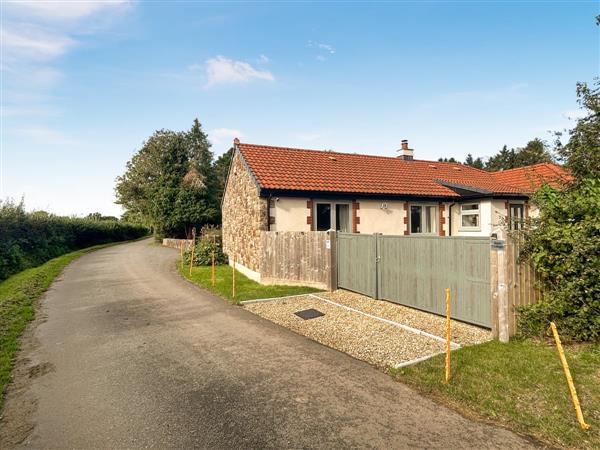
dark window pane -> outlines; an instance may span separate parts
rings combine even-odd
[[[422,231],[421,216],[421,206],[411,206],[410,225],[411,229],[411,233],[421,233]]]
[[[316,207],[316,215],[317,225],[316,227],[317,231],[325,231],[331,229],[331,208],[330,204],[326,204],[318,203]]]

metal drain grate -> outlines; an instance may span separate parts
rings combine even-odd
[[[320,317],[325,315],[325,314],[315,309],[309,309],[300,311],[293,313],[304,320],[314,319],[315,318]]]

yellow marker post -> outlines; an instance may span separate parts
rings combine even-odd
[[[235,249],[234,252],[233,258],[232,277],[232,297],[235,298],[235,266],[236,262],[235,253]]]
[[[192,274],[192,269],[195,251],[195,243],[196,233],[196,229],[195,226],[192,230],[192,246],[190,260],[189,273],[190,278]]]
[[[181,265],[182,270],[184,266],[184,242],[180,242],[180,247]]]
[[[213,289],[215,286],[215,251],[216,241],[214,235],[213,237],[213,242],[212,261],[211,281],[211,282]]]
[[[450,288],[446,288],[446,349],[445,372],[445,382],[448,383],[451,375],[451,292]]]
[[[591,425],[585,423],[580,404],[570,371],[556,326],[553,321],[550,324],[556,344],[557,349],[563,368],[570,392],[573,404],[575,408],[577,419],[582,429],[589,429]]]

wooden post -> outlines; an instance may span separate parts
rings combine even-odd
[[[448,383],[451,375],[451,292],[450,288],[446,288],[446,349],[445,372],[445,382]]]
[[[582,429],[589,429],[591,425],[585,423],[580,404],[567,361],[564,353],[559,335],[555,324],[551,321],[550,326],[552,330],[556,344],[557,349],[563,368],[573,403],[576,413],[577,419]]]
[[[190,278],[192,274],[192,269],[194,256],[195,252],[195,243],[196,233],[196,229],[194,226],[192,229],[192,248],[190,258],[189,274]]]
[[[328,253],[329,272],[328,279],[328,291],[335,291],[337,288],[337,231],[328,231],[327,240],[329,242],[329,246],[326,242],[326,249]]]
[[[181,265],[181,269],[183,269],[184,265],[184,247],[185,243],[186,242],[182,241],[180,243],[180,247]]]
[[[215,286],[215,247],[216,243],[214,235],[213,237],[213,241],[212,260],[212,265],[211,278],[211,282],[213,289]]]
[[[509,323],[509,307],[507,281],[507,268],[505,232],[502,228],[498,228],[493,231],[496,236],[491,242],[492,247],[491,251],[492,291],[492,309],[494,316],[492,319],[493,326],[492,327],[493,333],[500,341],[505,343],[509,341],[510,332]]]
[[[236,293],[235,286],[235,276],[236,268],[235,270],[236,261],[235,246],[234,248],[233,262],[232,273],[232,298],[235,298]]]

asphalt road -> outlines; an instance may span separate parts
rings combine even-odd
[[[86,255],[71,264],[43,299],[36,319],[25,334],[15,373],[0,424],[0,448],[235,448],[526,448],[532,444],[504,429],[472,421],[429,400],[367,364],[323,346],[229,304],[181,279],[174,269],[178,253],[143,241],[108,248]]]

